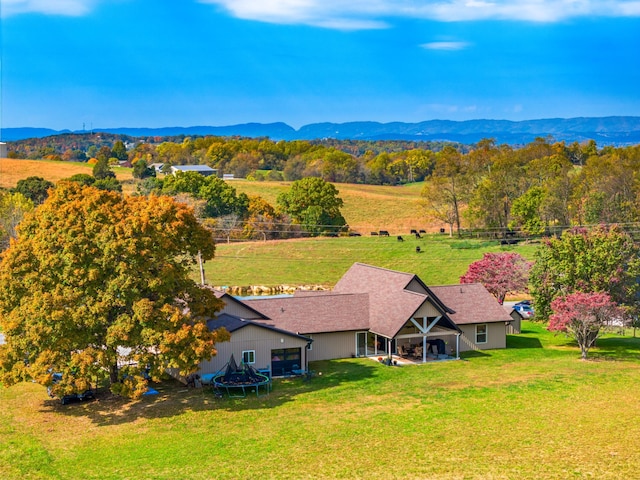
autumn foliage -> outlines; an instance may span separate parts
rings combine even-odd
[[[535,255],[536,260],[531,272],[531,289],[536,307],[536,316],[543,319],[549,318],[552,312],[551,305],[555,298],[577,292],[607,292],[618,305],[636,309],[640,274],[640,248],[633,238],[618,226],[607,226],[600,226],[589,229],[577,228],[565,231],[560,238],[551,238],[544,240]]]
[[[0,321],[7,343],[0,347],[0,381],[6,386],[28,378],[52,387],[55,394],[66,394],[84,390],[92,382],[108,379],[114,393],[135,397],[146,391],[145,370],[156,380],[169,367],[186,374],[194,372],[199,362],[216,354],[214,343],[228,339],[226,332],[209,331],[206,322],[222,305],[213,292],[196,284],[190,276],[198,253],[206,260],[214,256],[214,246],[210,233],[200,225],[190,208],[166,196],[132,197],[62,181],[41,206],[26,216],[8,250],[2,254],[0,266]],[[52,386],[52,373],[62,373],[62,381]]]
[[[612,300],[609,294],[600,292],[590,293],[577,292],[572,294],[556,298],[551,305],[553,313],[549,319],[548,330],[564,332],[576,340],[581,350],[582,358],[586,360],[589,349],[594,346],[603,327],[612,319],[623,319],[623,312]]]
[[[504,253],[485,253],[482,259],[472,263],[465,274],[459,278],[461,283],[481,283],[492,294],[497,298],[500,304],[502,304],[507,294],[515,292],[523,292],[527,290],[529,269],[531,268],[531,263],[526,261],[521,255],[511,252]]]

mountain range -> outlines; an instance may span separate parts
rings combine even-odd
[[[339,139],[368,140],[450,141],[466,144],[473,144],[485,138],[494,138],[498,144],[519,145],[529,143],[537,137],[550,137],[556,141],[564,141],[568,143],[595,140],[599,146],[610,145],[619,146],[640,144],[640,116],[613,116],[609,117],[583,117],[564,119],[560,118],[519,121],[495,120],[472,120],[464,121],[432,120],[415,123],[396,122],[384,123],[368,121],[340,123],[316,123],[303,126],[297,130],[285,123],[250,123],[227,126],[209,126],[142,128],[94,128],[92,132],[104,132],[139,137],[184,135],[189,136],[201,135],[253,137],[267,137],[273,140],[309,140],[331,138]],[[25,127],[21,128],[5,128],[1,130],[2,141],[14,141],[29,138],[37,138],[66,133],[90,133],[85,131],[57,130]]]

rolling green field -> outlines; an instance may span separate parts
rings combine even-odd
[[[318,285],[331,286],[343,275],[354,262],[361,262],[385,268],[417,274],[428,285],[438,285],[458,283],[459,277],[465,273],[469,264],[482,258],[483,253],[505,251],[497,242],[451,239],[447,236],[431,235],[420,239],[405,235],[405,241],[399,243],[395,237],[369,237],[319,238],[294,240],[217,244],[215,259],[205,263],[206,282],[218,286],[281,285]],[[528,259],[532,258],[538,244],[523,244],[509,247],[509,251],[515,251]],[[420,246],[421,252],[416,254],[416,246]]]
[[[137,402],[124,402],[101,391],[96,401],[63,405],[47,398],[44,388],[31,383],[0,390],[0,476],[9,479],[160,479],[321,478],[462,479],[637,478],[640,459],[640,405],[637,386],[640,382],[640,338],[610,336],[600,340],[592,361],[580,361],[578,349],[563,337],[548,333],[539,325],[524,321],[524,334],[507,338],[509,349],[465,354],[462,360],[391,368],[370,359],[351,359],[311,364],[317,375],[307,382],[300,379],[274,380],[274,390],[266,397],[237,400],[217,399],[207,390],[188,390],[169,381],[158,386],[161,395],[145,397]]]

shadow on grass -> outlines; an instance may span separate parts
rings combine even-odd
[[[479,350],[475,350],[473,351],[467,351],[463,352],[460,354],[460,358],[464,360],[468,359],[477,358],[483,358],[492,356],[488,353]]]
[[[541,341],[537,338],[528,337],[515,335],[507,335],[507,339],[506,342],[507,348],[520,349],[543,348]]]
[[[588,358],[595,360],[637,361],[640,360],[640,338],[626,337],[604,337],[597,340],[596,346],[591,349],[588,354]]]
[[[220,398],[215,395],[212,387],[189,388],[173,379],[149,385],[158,391],[158,395],[146,395],[136,401],[130,400],[111,394],[107,388],[98,389],[95,400],[75,401],[63,406],[59,399],[45,400],[41,412],[54,412],[75,417],[87,417],[97,426],[107,426],[125,424],[144,418],[168,418],[179,415],[187,411],[209,411],[214,410],[237,411],[275,408],[294,400],[296,396],[310,392],[335,388],[345,383],[361,381],[374,377],[378,369],[385,368],[374,363],[360,360],[336,360],[334,361],[312,362],[310,366],[315,373],[311,378],[297,377],[274,379],[271,392],[258,397],[255,392],[248,392],[245,398],[230,398],[225,394]]]

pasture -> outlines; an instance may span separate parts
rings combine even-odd
[[[217,245],[215,259],[205,263],[206,282],[216,286],[281,285],[303,285],[318,284],[331,287],[355,261],[400,271],[415,273],[428,285],[440,285],[458,283],[459,277],[465,273],[469,264],[482,258],[484,253],[505,251],[505,247],[496,242],[466,239],[462,240],[452,239],[445,235],[429,235],[419,239],[406,234],[404,242],[398,242],[395,237],[385,237],[373,236],[330,238],[320,237],[304,239],[259,242],[221,243]],[[516,252],[531,260],[538,244],[520,244],[508,246],[509,251]],[[420,253],[416,253],[416,246],[420,246]]]
[[[423,187],[423,182],[399,186],[385,186],[350,184],[334,184],[344,202],[344,206],[341,211],[348,225],[354,230],[364,235],[368,235],[371,231],[388,230],[393,234],[408,234],[411,229],[426,229],[432,232],[444,225],[436,224],[425,218],[424,210],[420,203],[420,193]],[[238,191],[250,195],[259,195],[275,206],[278,194],[287,190],[291,182],[251,182],[244,180],[235,180],[229,183]]]
[[[60,180],[71,177],[72,175],[82,173],[91,175],[92,171],[92,166],[81,162],[67,162],[40,160],[31,160],[0,158],[0,188],[12,188],[16,186],[18,181],[33,176],[38,176],[55,183]],[[132,183],[131,168],[126,168],[114,167],[113,170],[119,180],[126,183],[125,185]]]
[[[415,183],[404,186],[385,186],[342,184],[336,184],[340,197],[344,200],[343,215],[350,226],[364,234],[382,229],[388,230],[395,234],[407,233],[412,229],[425,229],[434,230],[442,225],[432,225],[425,219],[423,210],[419,201],[423,183]],[[14,188],[19,180],[32,176],[40,176],[54,183],[77,173],[91,174],[93,168],[85,163],[36,160],[5,159],[0,159],[0,188]],[[261,196],[275,207],[277,195],[289,188],[291,182],[255,182],[238,179],[229,182],[238,192]],[[123,190],[128,193],[135,192],[136,180],[132,178],[132,169],[127,168],[113,167],[117,177],[123,184]]]
[[[640,339],[610,335],[600,341],[589,362],[579,361],[579,350],[564,337],[548,333],[539,325],[525,321],[523,335],[509,336],[507,349],[464,354],[462,360],[411,366],[387,367],[371,359],[349,359],[311,364],[317,375],[308,382],[298,379],[275,380],[270,396],[238,400],[218,399],[208,391],[187,389],[169,381],[157,386],[160,394],[129,403],[101,391],[95,401],[65,405],[47,398],[44,388],[29,382],[0,390],[0,473],[4,478],[39,479],[63,478],[128,479],[348,478],[445,479],[636,478],[640,452],[640,404],[636,387],[640,381]]]

